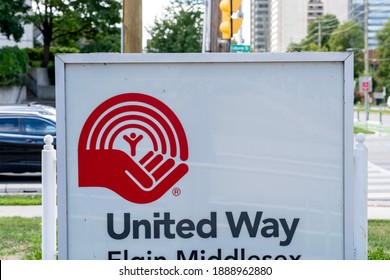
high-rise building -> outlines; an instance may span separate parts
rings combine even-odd
[[[307,17],[308,23],[309,23],[315,20],[316,18],[324,15],[324,5],[323,1],[319,0],[312,0],[308,1],[308,10]]]
[[[390,0],[367,0],[368,10],[368,15],[367,13],[368,21],[368,49],[376,49],[377,45],[376,37],[376,33],[382,29],[385,23],[389,20],[390,16]],[[350,15],[350,19],[355,21],[361,25],[363,29],[365,25],[365,13],[364,0],[350,0],[350,7],[351,11]]]
[[[269,0],[269,41],[270,51],[275,52],[283,52],[287,51],[288,47],[291,43],[299,43],[302,39],[306,37],[308,24],[317,17],[329,14],[335,15],[341,23],[347,21],[349,18],[349,0],[276,0]]]
[[[251,49],[256,52],[268,52],[269,50],[270,35],[269,26],[269,6],[270,0],[251,0]]]

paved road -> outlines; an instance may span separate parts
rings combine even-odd
[[[373,135],[366,135],[366,144],[368,151],[368,160],[374,164],[390,172],[390,134],[377,134]]]
[[[368,150],[368,206],[368,217],[371,219],[390,219],[390,134],[379,133],[374,135],[367,135],[366,143]],[[40,174],[24,174],[22,175],[4,174],[0,176],[0,193],[41,193]],[[41,213],[41,207],[16,207],[12,208],[7,206],[0,207],[0,216],[39,216]],[[389,128],[390,126],[390,117],[389,119]]]
[[[371,162],[368,162],[368,200],[372,204],[383,204],[385,207],[388,203],[390,207],[390,171],[387,170]]]
[[[368,151],[368,202],[370,206],[374,206],[386,208],[390,208],[390,135],[381,133],[379,135],[378,133],[374,135],[367,135],[366,140],[366,144]]]
[[[365,112],[359,112],[359,114],[356,110],[354,113],[354,116],[355,120],[360,120],[360,122],[365,123]],[[375,123],[375,122],[379,123],[380,121],[380,114],[378,113],[370,113],[369,116],[369,121]],[[382,124],[390,127],[390,114],[386,113],[388,114],[382,114]]]

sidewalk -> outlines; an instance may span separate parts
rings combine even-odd
[[[390,220],[390,207],[368,207],[368,219],[371,220]]]
[[[14,216],[27,217],[29,218],[42,216],[42,206],[0,206],[0,217],[10,217]],[[369,205],[368,210],[368,220],[375,219],[381,219],[390,220],[390,202],[388,206],[384,205],[379,206]]]
[[[0,217],[12,217],[16,216],[29,218],[42,216],[42,206],[40,205],[38,206],[0,206]]]
[[[0,217],[10,217],[14,216],[29,217],[37,217],[42,215],[42,206],[0,206]],[[11,183],[0,183],[0,194],[41,194],[42,191],[40,183],[19,184]],[[390,219],[390,199],[388,202],[386,197],[385,202],[368,201],[368,219]]]

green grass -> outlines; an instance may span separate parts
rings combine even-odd
[[[0,219],[0,259],[18,259],[22,260],[31,259],[41,259],[41,218],[2,217]],[[390,220],[369,220],[368,225],[368,241],[369,251],[368,258],[371,260],[390,260]]]
[[[390,133],[390,128],[379,124],[368,124],[368,132],[361,132],[367,134],[374,133],[375,130],[377,132]],[[357,130],[365,130],[365,123],[361,122],[363,123],[355,123],[354,126],[354,131]]]
[[[365,128],[359,127],[355,125],[354,126],[354,134],[360,133],[369,134],[373,134],[374,132],[369,130],[365,130]]]
[[[390,260],[390,220],[370,220],[369,223],[368,233],[369,259],[380,259],[385,259]]]
[[[15,205],[24,205],[22,206],[31,205],[41,205],[42,203],[42,196],[40,195],[0,195],[0,205],[4,206]]]
[[[0,217],[0,259],[32,259],[34,255],[40,257],[41,229],[41,217],[32,218],[12,217]]]

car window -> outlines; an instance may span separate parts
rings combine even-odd
[[[20,133],[19,124],[19,119],[17,118],[0,118],[0,133],[7,133],[16,134]]]
[[[54,125],[46,121],[45,121],[38,119],[30,119],[26,118],[28,119],[24,119],[24,123],[25,129],[26,134],[44,136],[48,134],[53,135],[57,134],[55,132],[56,130]]]

